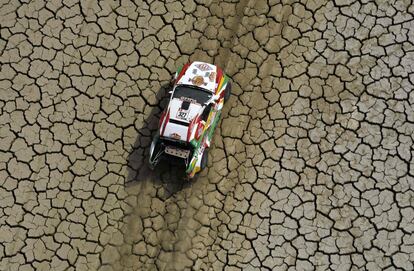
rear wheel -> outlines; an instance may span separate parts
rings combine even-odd
[[[150,169],[152,169],[153,170],[158,163],[160,158],[161,146],[161,144],[159,140],[159,136],[155,137],[151,144],[150,150],[149,165]]]
[[[225,90],[223,91],[225,91],[224,98],[224,102],[227,102],[230,97],[231,93],[231,82],[229,81],[226,86]]]
[[[205,169],[207,167],[208,161],[208,149],[206,148],[203,153],[203,154],[200,166],[201,170]]]

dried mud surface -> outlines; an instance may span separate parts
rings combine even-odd
[[[4,0],[0,5],[0,270],[361,270],[413,270],[414,254],[414,90],[414,6],[412,1],[316,0],[287,1],[283,0],[234,1],[230,0],[138,1],[42,1]],[[178,66],[190,60],[200,60],[219,64],[233,79],[233,93],[225,108],[210,151],[208,168],[192,183],[183,182],[174,167],[164,164],[152,173],[147,166],[148,148],[165,101],[165,87]]]

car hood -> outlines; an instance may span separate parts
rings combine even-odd
[[[197,114],[201,114],[203,107],[203,106],[197,103],[183,100],[176,98],[175,98],[170,101],[170,119],[173,119],[189,123]],[[187,102],[187,107],[186,105]]]
[[[167,113],[161,124],[161,136],[169,138],[176,140],[189,141],[194,137],[195,123],[197,117],[201,115],[204,106],[197,103],[187,101],[175,98],[171,100],[168,108]]]

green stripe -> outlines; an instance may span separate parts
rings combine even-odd
[[[225,77],[223,84],[223,86],[229,81],[229,77],[227,75],[223,76]]]
[[[204,135],[200,136],[199,140],[194,139],[190,141],[190,144],[194,146],[193,158],[192,156],[190,160],[191,161],[194,157],[195,153],[198,152],[199,147],[200,149],[201,144],[200,144],[202,140]],[[190,163],[187,168],[186,171],[187,174],[191,172],[194,168],[195,167],[190,164],[192,163]],[[200,157],[197,157],[197,161],[199,158]]]
[[[177,73],[177,77],[181,71],[183,67],[183,65],[182,65],[178,68]]]
[[[213,135],[219,120],[220,120],[221,115],[221,111],[220,111],[216,113],[216,116],[214,121],[211,126],[208,137],[209,137],[211,143],[212,140],[212,137]]]

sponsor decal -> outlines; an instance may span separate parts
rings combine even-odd
[[[210,65],[202,63],[198,64],[195,65],[195,66],[202,71],[209,71],[213,69],[211,68]]]
[[[172,133],[171,135],[170,133],[170,137],[174,139],[179,140],[181,139],[181,136],[180,135],[176,133]]]
[[[215,72],[211,72],[213,73],[210,73],[209,77],[208,77],[210,81],[211,82],[215,81],[216,77],[216,73]]]
[[[191,81],[193,85],[200,86],[204,84],[204,78],[201,76],[196,76],[192,78]]]
[[[194,99],[188,97],[182,96],[184,97],[180,97],[181,102],[182,101],[186,101],[192,103],[196,103],[198,102]]]

